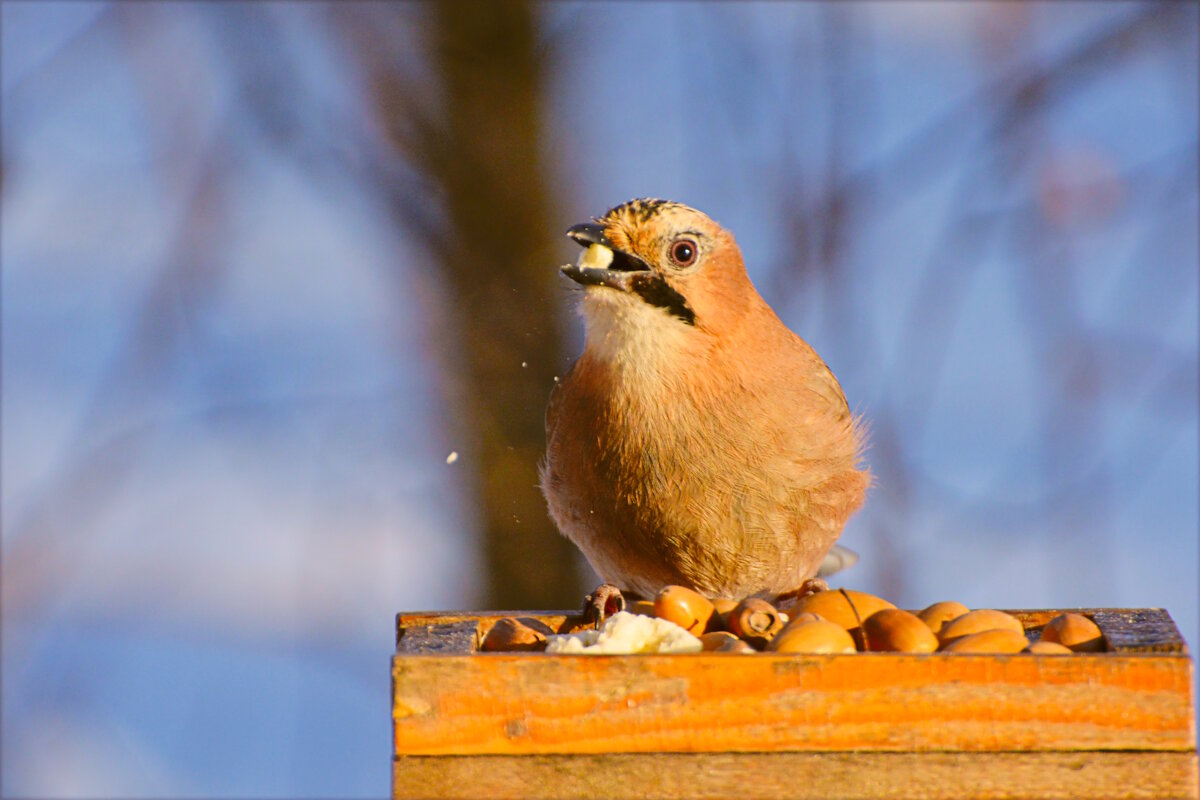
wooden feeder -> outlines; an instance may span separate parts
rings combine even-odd
[[[1106,652],[1069,654],[865,653],[833,655],[702,653],[697,654],[608,656],[478,652],[481,639],[498,619],[513,615],[563,634],[582,628],[580,616],[559,612],[401,613],[397,618],[397,652],[393,660],[394,798],[845,798],[1198,798],[1192,662],[1172,618],[1161,609],[1080,609],[1100,627],[1108,646]],[[1060,610],[1012,611],[1033,641]]]

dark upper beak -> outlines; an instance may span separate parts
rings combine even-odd
[[[585,248],[593,244],[601,245],[612,250],[613,258],[607,268],[581,267],[574,263],[561,267],[562,273],[582,286],[597,285],[634,293],[650,304],[662,308],[689,325],[695,325],[695,314],[683,296],[674,289],[643,260],[637,256],[617,249],[605,234],[605,226],[595,223],[582,223],[569,227],[566,235]]]
[[[640,258],[635,255],[618,250],[606,234],[604,225],[596,223],[581,223],[571,226],[565,233],[584,249],[593,244],[601,245],[613,251],[613,260],[603,272],[634,272],[650,270],[650,266]],[[568,273],[572,277],[578,280],[577,275]],[[597,271],[591,268],[590,272]]]
[[[613,253],[613,259],[607,268],[581,267],[575,264],[564,265],[561,269],[566,276],[583,285],[601,285],[630,292],[630,278],[633,273],[649,270],[649,266],[639,258],[616,249],[611,241],[605,234],[605,226],[595,223],[580,223],[567,229],[567,235],[584,248],[594,244],[609,248]]]
[[[596,223],[582,223],[571,226],[565,234],[584,247],[592,244],[599,244],[612,249],[612,243],[605,234],[605,227]]]

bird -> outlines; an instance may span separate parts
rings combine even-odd
[[[579,305],[585,332],[583,352],[553,388],[546,412],[546,454],[539,467],[540,484],[552,521],[581,551],[604,583],[585,600],[585,612],[598,621],[624,606],[625,596],[652,598],[664,585],[684,585],[713,598],[736,599],[811,591],[817,571],[850,517],[863,503],[872,476],[863,465],[867,424],[851,411],[839,382],[813,348],[785,325],[752,285],[733,234],[702,212],[681,203],[641,197],[618,205],[590,222],[570,226],[566,235],[585,249],[577,262],[560,268],[581,290]]]

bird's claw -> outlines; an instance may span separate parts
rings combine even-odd
[[[830,587],[827,581],[819,577],[805,579],[797,591],[797,595],[801,598],[821,592],[828,591]]]
[[[626,601],[619,588],[612,584],[605,583],[599,586],[590,594],[585,597],[583,608],[583,615],[586,621],[598,629],[608,617],[625,609]]]
[[[829,585],[824,579],[817,577],[807,579],[796,589],[781,594],[776,597],[776,605],[779,607],[789,606],[801,599],[810,595],[829,590]]]

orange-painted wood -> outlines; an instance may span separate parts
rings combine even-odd
[[[1101,654],[1015,655],[867,653],[823,656],[707,653],[684,655],[592,656],[474,652],[480,636],[503,614],[400,615],[399,653],[393,661],[395,754],[402,755],[700,752],[966,751],[1195,750],[1191,660],[1166,612],[1088,610],[1119,646]],[[563,613],[516,613],[556,631],[577,628],[579,618]],[[1014,611],[1032,634],[1060,611]],[[1126,628],[1141,620],[1149,633],[1144,643]]]

